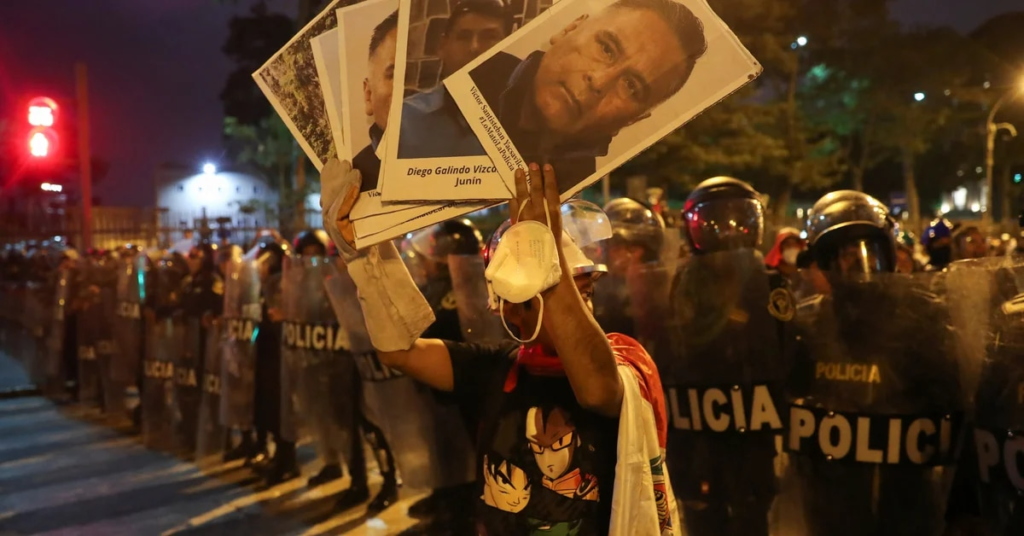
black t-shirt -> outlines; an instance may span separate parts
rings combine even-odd
[[[446,342],[452,361],[455,396],[473,418],[477,453],[477,483],[479,490],[476,508],[477,532],[485,536],[530,534],[600,535],[608,533],[616,460],[618,421],[583,409],[578,403],[567,378],[534,376],[521,369],[514,390],[504,393],[504,385],[519,347],[511,344],[493,346]]]

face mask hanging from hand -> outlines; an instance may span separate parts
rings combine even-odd
[[[550,216],[546,225],[536,221],[519,221],[505,232],[485,273],[491,307],[497,309],[507,333],[520,343],[527,344],[535,340],[539,335],[543,318],[543,300],[541,293],[558,284],[561,274],[561,267],[555,238],[550,228]],[[503,307],[505,302],[518,304],[527,302],[536,296],[540,301],[540,310],[535,331],[528,340],[519,339],[509,328],[504,318]],[[529,198],[520,207],[518,220]],[[548,207],[545,199],[545,215]]]

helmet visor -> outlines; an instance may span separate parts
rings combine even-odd
[[[889,272],[894,270],[891,247],[880,240],[868,238],[859,238],[834,246],[828,246],[825,261],[826,266],[820,266],[821,269],[848,276],[859,276]]]
[[[725,200],[714,200],[699,204],[684,213],[684,222],[693,247],[700,253],[709,253],[746,248],[755,249],[761,244],[763,230],[763,208],[760,202],[752,199],[727,199]]]

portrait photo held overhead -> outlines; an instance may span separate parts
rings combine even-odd
[[[396,78],[404,81],[404,92],[393,95],[392,114],[392,142],[386,148],[385,166],[389,171],[381,192],[385,202],[399,201],[509,199],[511,195],[483,147],[441,82],[510,35],[514,27],[512,9],[499,0],[441,0],[434,3],[400,0]],[[530,6],[537,12],[526,14],[531,19],[551,5],[543,3]]]
[[[559,3],[443,81],[507,186],[514,184],[514,172],[532,162],[551,163],[557,172],[562,200],[566,200],[757,77],[763,68],[703,0],[571,0]]]

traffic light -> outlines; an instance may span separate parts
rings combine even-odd
[[[57,130],[59,107],[55,101],[47,97],[38,97],[31,100],[28,105],[27,120],[30,127],[26,141],[29,157],[35,160],[50,160],[57,152],[59,141]]]

